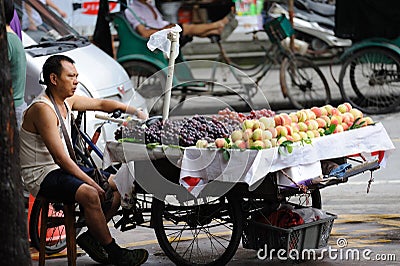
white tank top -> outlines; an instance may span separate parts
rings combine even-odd
[[[40,189],[40,184],[48,173],[60,167],[54,162],[54,161],[51,155],[39,134],[30,132],[21,127],[20,134],[20,155],[21,173],[25,186],[32,195],[36,197]],[[68,103],[65,101],[67,112],[66,119],[63,119],[65,125],[68,133],[71,139],[71,109]],[[42,103],[48,104],[56,114],[54,107],[50,100],[46,98],[45,98],[43,94],[34,99],[32,103],[28,106],[27,110],[33,105],[39,102]],[[68,151],[62,132],[61,127],[59,122],[59,133],[63,143],[65,151],[68,155]],[[23,117],[25,116],[25,110]]]

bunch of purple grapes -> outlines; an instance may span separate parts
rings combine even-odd
[[[215,141],[215,139],[228,137],[232,131],[228,130],[223,123],[214,118],[210,120],[203,116],[196,115],[191,118],[185,118],[182,120],[167,120],[163,123],[158,121],[148,127],[144,127],[140,125],[126,126],[119,128],[115,133],[115,137],[117,140],[121,138],[131,138],[140,143],[158,143],[168,145],[178,145],[183,147],[194,146],[198,140],[203,139],[207,140],[210,143]]]

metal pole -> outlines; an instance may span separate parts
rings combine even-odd
[[[289,20],[292,26],[293,27],[294,7],[294,0],[289,0],[288,5]],[[290,49],[293,53],[294,49],[294,40],[295,36],[293,34],[290,38]]]
[[[167,118],[168,120],[170,103],[172,85],[173,79],[174,69],[175,59],[177,55],[179,52],[177,47],[177,43],[179,39],[179,32],[176,32],[170,31],[167,36],[171,43],[170,53],[168,67],[167,79],[166,81],[164,98],[163,113],[163,120],[164,122]]]

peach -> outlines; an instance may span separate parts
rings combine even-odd
[[[372,118],[368,116],[363,118],[365,119],[364,120],[368,126],[369,125],[374,124],[374,122]]]
[[[320,134],[318,130],[316,129],[312,130],[313,133],[315,138],[321,137],[320,136]]]
[[[264,147],[267,148],[271,148],[272,146],[272,144],[270,140],[269,139],[265,139],[263,140],[264,144]]]
[[[326,127],[329,127],[331,122],[330,118],[326,115],[324,115],[320,117],[321,119],[325,120],[326,124]]]
[[[299,133],[295,132],[293,134],[292,132],[292,137],[294,142],[300,141],[302,138]]]
[[[278,146],[278,142],[277,138],[272,138],[271,141],[272,147],[274,147]]]
[[[349,111],[347,108],[347,106],[343,104],[339,104],[341,105],[338,105],[337,109],[342,113],[345,113]]]
[[[272,135],[271,131],[267,130],[264,130],[263,133],[263,138],[264,140],[268,140],[272,139],[273,136]]]
[[[308,120],[304,123],[307,125],[307,129],[310,130],[318,129],[318,122],[315,120]]]
[[[333,133],[339,133],[344,131],[344,129],[342,125],[343,124],[338,124],[335,129]]]
[[[275,123],[274,118],[270,117],[261,117],[259,120],[260,122],[264,124],[265,129],[267,129],[275,127]]]
[[[316,107],[312,107],[310,110],[315,114],[317,118],[321,116],[322,116],[322,108]]]
[[[207,140],[201,139],[199,140],[197,140],[196,145],[197,148],[206,148],[208,147],[208,143]]]
[[[234,144],[240,149],[246,149],[246,142],[240,139],[240,140],[235,141]]]
[[[249,149],[253,146],[253,140],[252,139],[248,139],[250,140],[246,141],[246,148]]]
[[[334,115],[336,116],[332,116],[330,120],[332,122],[329,124],[333,124],[338,125],[342,123],[342,117],[340,116]]]
[[[342,103],[346,106],[347,110],[348,113],[352,108],[351,104],[347,102],[344,102],[346,103]]]
[[[248,128],[244,131],[243,136],[243,140],[247,141],[247,140],[251,139],[253,132],[253,130],[249,128]]]
[[[323,118],[319,117],[316,119],[316,121],[318,124],[318,128],[325,128],[327,127],[327,123]]]
[[[343,122],[341,125],[342,125],[344,131],[348,130],[350,126],[346,123]]]
[[[281,125],[285,126],[286,125],[290,125],[292,123],[292,119],[290,117],[287,113],[282,113],[279,115],[281,120]]]
[[[265,147],[265,146],[264,142],[260,140],[255,140],[257,141],[254,141],[251,147],[264,149]]]
[[[252,139],[255,141],[258,140],[262,140],[263,138],[263,130],[259,128],[258,128],[254,130],[252,135]]]
[[[332,115],[337,116],[341,115],[341,113],[338,109],[334,107],[333,109],[332,107],[331,114]]]
[[[291,135],[287,135],[289,136],[286,136],[286,138],[288,141],[292,141],[293,143],[294,140],[292,136]]]
[[[277,133],[277,135],[280,136],[287,136],[288,134],[287,128],[284,126],[278,126],[276,127]]]
[[[316,118],[316,114],[309,109],[304,110],[306,111],[307,115],[307,120],[315,120]]]
[[[300,122],[298,123],[299,129],[299,131],[303,131],[304,132],[308,130],[308,127],[306,123],[304,122]]]
[[[309,138],[306,132],[301,131],[297,134],[299,134],[302,140],[305,140]]]
[[[292,123],[297,123],[298,122],[298,118],[295,112],[291,112],[289,115],[290,119],[291,117]]]
[[[278,134],[277,130],[274,126],[273,128],[268,128],[268,131],[270,131],[272,135],[272,138],[276,138]]]
[[[282,125],[282,121],[280,117],[280,115],[275,115],[274,118],[275,126],[277,126]]]
[[[262,126],[260,125],[264,125],[258,120],[253,120],[253,125],[252,129],[255,130],[260,128]]]
[[[215,140],[215,144],[217,148],[223,148],[225,147],[227,143],[225,139],[223,138],[218,138]]]
[[[243,123],[243,127],[244,131],[246,129],[252,129],[254,124],[254,122],[255,121],[251,120],[248,119],[244,121]]]
[[[293,131],[292,127],[290,126],[292,125],[285,125],[285,126],[287,130],[287,135],[292,135]]]
[[[231,137],[232,141],[235,142],[238,140],[241,140],[243,137],[243,131],[241,130],[236,130],[232,132]]]
[[[298,123],[294,122],[291,124],[292,130],[292,132],[299,132],[300,131]]]
[[[310,138],[311,139],[315,137],[314,132],[310,130],[309,129],[306,133],[309,139]]]
[[[298,121],[301,122],[303,122],[307,120],[307,114],[304,110],[300,110],[296,112],[297,118],[298,116]]]
[[[353,114],[349,112],[345,112],[347,113],[342,114],[342,122],[345,123],[350,126],[353,124],[355,119],[354,118]]]
[[[287,141],[287,138],[284,136],[283,136],[279,138],[277,142],[278,147],[280,145],[285,141]]]
[[[332,110],[334,107],[332,105],[328,104],[322,107],[325,108],[327,112],[327,115],[332,115]]]
[[[355,108],[353,108],[349,111],[354,117],[354,119],[361,118],[363,117],[363,113],[359,110]]]

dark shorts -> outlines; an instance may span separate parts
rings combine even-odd
[[[38,195],[43,196],[47,198],[58,200],[66,202],[74,202],[76,192],[81,185],[85,183],[85,182],[70,174],[61,169],[57,169],[52,171],[45,177],[40,186],[40,189]],[[92,177],[94,173],[94,169],[81,166],[79,166],[83,172]],[[107,178],[110,176],[110,173],[102,172]]]

